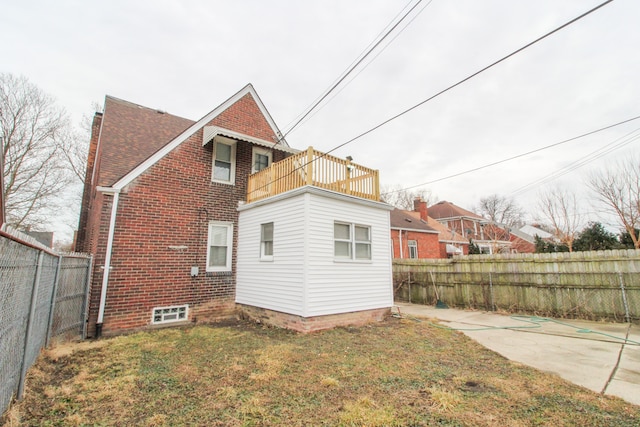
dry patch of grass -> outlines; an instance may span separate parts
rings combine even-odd
[[[73,345],[65,350],[46,351],[29,373],[26,398],[11,408],[2,420],[4,426],[67,425],[132,425],[153,426],[186,425],[228,426],[421,426],[436,425],[465,426],[563,426],[584,425],[621,426],[640,425],[638,408],[619,399],[599,395],[550,375],[510,362],[458,333],[410,321],[391,319],[380,324],[359,328],[343,328],[307,335],[247,323],[162,330]]]

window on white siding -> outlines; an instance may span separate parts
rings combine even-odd
[[[334,256],[339,259],[371,260],[371,231],[369,226],[359,225],[347,223],[334,222]]]
[[[213,164],[212,181],[216,182],[232,184],[235,182],[236,150],[236,144],[234,140],[218,136],[214,139],[213,158]]]
[[[271,150],[264,148],[254,146],[252,153],[252,173],[258,172],[270,166],[272,162],[272,154]]]
[[[171,322],[184,321],[188,319],[188,308],[187,304],[182,306],[162,307],[157,307],[153,309],[152,314],[152,324],[171,323]]]
[[[409,254],[409,258],[413,259],[417,259],[418,257],[418,250],[417,241],[415,240],[409,240],[408,243]]]
[[[261,224],[261,239],[260,256],[262,260],[272,260],[273,258],[274,225],[273,221],[269,223]]]
[[[209,222],[208,239],[207,265],[206,270],[212,272],[227,271],[231,271],[232,248],[233,230],[233,224],[226,222]]]

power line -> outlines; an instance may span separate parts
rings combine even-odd
[[[418,187],[425,185],[431,184],[466,174],[487,168],[519,158],[545,150],[574,141],[581,138],[592,135],[599,132],[610,129],[635,120],[640,119],[640,115],[635,117],[585,133],[578,136],[574,137],[536,149],[510,157],[464,171],[423,183],[392,191],[384,194],[393,194],[393,193]]]
[[[614,0],[608,0],[560,26],[518,49],[463,79],[433,95],[417,104],[390,118],[351,139],[316,157],[310,161],[296,168],[287,174],[280,177],[273,181],[274,182],[281,180],[303,168],[309,163],[316,161],[337,150],[378,129],[396,119],[419,107],[454,88],[475,77],[485,71],[517,54],[548,37],[585,17],[613,1]],[[270,184],[267,184],[253,190],[253,192],[258,191]]]
[[[402,17],[402,18],[397,22],[385,33],[383,37],[379,40],[358,60],[344,74],[322,95],[318,101],[314,103],[302,117],[293,124],[289,130],[285,132],[282,138],[284,138],[308,116],[335,88],[343,82],[346,77],[370,55],[372,51],[376,49],[400,24],[423,0],[418,0]]]
[[[326,155],[361,138],[402,116],[432,100],[458,86],[515,55],[570,25],[585,17],[613,1],[614,0],[608,0],[571,20],[531,42],[496,61],[452,85],[411,107],[377,125],[351,139],[346,142],[339,145],[328,151]]]

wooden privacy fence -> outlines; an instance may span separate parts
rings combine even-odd
[[[438,299],[450,306],[532,313],[549,316],[634,322],[640,321],[640,250],[616,250],[608,251],[538,254],[474,255],[450,259],[418,260],[393,260],[394,293],[397,300],[423,304],[435,304]]]

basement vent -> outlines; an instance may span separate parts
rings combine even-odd
[[[161,307],[155,308],[153,309],[152,324],[157,324],[168,323],[187,320],[188,316],[188,305],[182,305],[184,306]]]

